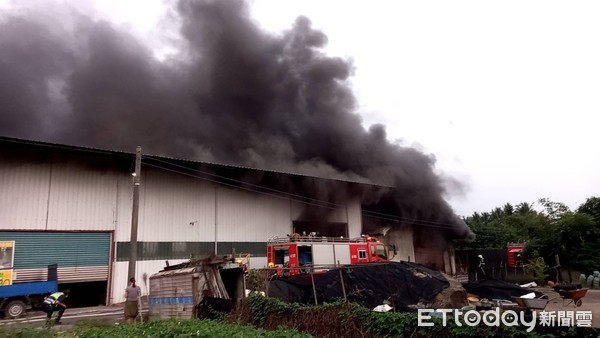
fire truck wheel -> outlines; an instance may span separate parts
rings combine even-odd
[[[8,318],[14,319],[19,317],[24,314],[26,310],[26,306],[24,302],[19,300],[14,300],[10,302],[9,302],[5,309],[5,313]]]

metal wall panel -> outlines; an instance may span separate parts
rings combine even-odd
[[[130,237],[132,212],[133,198],[133,182],[131,174],[126,172],[126,174],[119,176],[117,180],[117,192],[115,198],[116,209],[114,218],[116,226],[114,234],[115,234],[115,241],[129,241]]]
[[[118,172],[101,170],[92,164],[76,162],[75,156],[57,159],[47,159],[43,162],[28,158],[10,159],[0,162],[0,229],[39,230],[111,230],[115,228],[116,197]]]
[[[140,189],[140,203],[138,233],[138,241],[146,241],[150,242],[187,241],[193,242],[214,240],[214,188],[212,184],[201,180],[144,166],[142,166],[142,179]],[[128,241],[130,237],[131,211],[131,182],[121,184],[119,215],[120,221],[116,236],[117,241]]]
[[[51,163],[36,163],[3,157],[0,161],[0,229],[44,230],[46,226],[47,206],[49,190],[51,167]]]
[[[118,172],[112,171],[100,171],[89,165],[84,167],[83,163],[68,163],[54,163],[52,170],[52,177],[47,230],[114,230],[115,226],[117,183]]]
[[[217,193],[218,198],[217,211],[217,237],[219,242],[237,242],[241,241],[254,242],[265,242],[269,237],[276,236],[285,236],[291,232],[290,205],[289,200],[277,198],[265,195],[219,186]]]
[[[348,201],[348,236],[351,238],[355,238],[359,237],[362,233],[362,207],[360,198],[356,197]]]

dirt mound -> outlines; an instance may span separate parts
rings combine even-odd
[[[442,273],[450,285],[437,294],[433,301],[433,308],[459,308],[469,305],[467,298],[467,292],[459,281],[448,275]]]

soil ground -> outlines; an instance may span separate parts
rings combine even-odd
[[[559,294],[550,288],[539,288],[535,290],[542,292],[547,295],[551,299],[555,298],[547,304],[545,311],[592,311],[592,326],[596,328],[600,328],[600,290],[588,290],[586,296],[582,300],[582,305],[579,307],[575,307],[572,303],[566,306],[563,305],[563,301]],[[566,304],[570,301],[567,299],[564,302]]]

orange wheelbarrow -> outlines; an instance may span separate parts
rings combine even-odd
[[[555,290],[563,299],[563,306],[567,306],[572,303],[574,307],[580,307],[582,304],[582,298],[586,295],[588,290],[587,288],[583,288],[571,290],[567,290],[556,288]],[[568,302],[564,302],[568,300]]]

